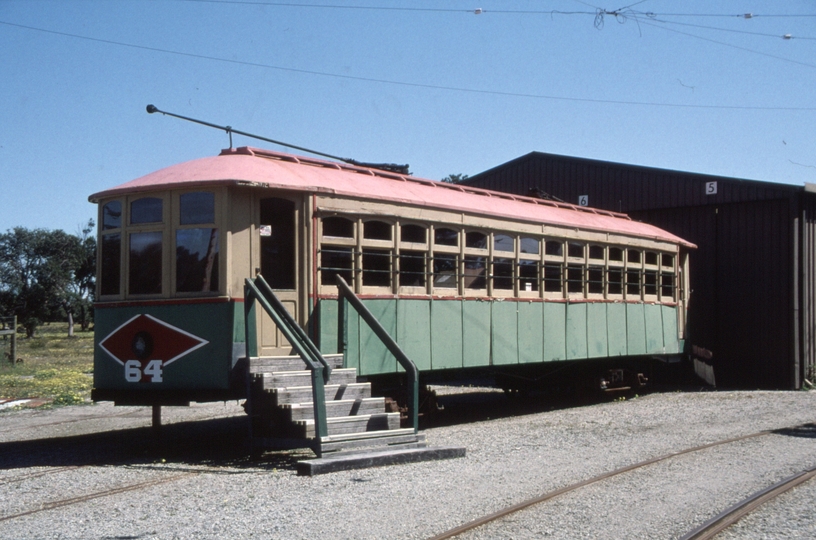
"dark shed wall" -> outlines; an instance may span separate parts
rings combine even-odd
[[[816,289],[816,205],[813,196],[805,197],[801,187],[655,169],[538,153],[532,153],[468,179],[467,185],[526,195],[532,187],[568,202],[577,203],[580,196],[588,196],[590,206],[627,213],[634,219],[654,224],[698,245],[690,257],[691,298],[689,304],[689,342],[713,351],[718,386],[748,388],[798,388],[814,362],[816,311],[813,300]],[[716,181],[716,194],[706,187]]]

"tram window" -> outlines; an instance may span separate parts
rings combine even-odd
[[[498,258],[493,260],[493,288],[501,290],[513,290],[513,269],[514,263],[513,259]]]
[[[192,192],[179,195],[179,205],[180,225],[209,224],[215,222],[215,194],[211,192]]]
[[[464,287],[468,289],[486,289],[486,257],[470,256],[465,256],[464,261]]]
[[[156,232],[130,233],[129,260],[129,294],[162,294],[162,231]]]
[[[544,292],[562,292],[562,265],[558,263],[552,263],[548,262],[544,264]]]
[[[609,247],[609,261],[616,261],[623,262],[623,249],[615,247]]]
[[[418,243],[427,243],[427,232],[425,228],[421,226],[412,224],[401,225],[400,231],[401,241],[403,242]]]
[[[648,270],[644,272],[644,295],[657,295],[658,283],[658,276],[656,271],[652,270]]]
[[[583,279],[584,267],[577,265],[568,265],[567,270],[567,293],[583,293]]]
[[[176,292],[213,292],[219,290],[218,256],[219,248],[218,228],[189,228],[176,230]]]
[[[391,224],[380,221],[369,221],[364,223],[363,228],[363,236],[365,239],[380,240],[392,240],[392,228]]]
[[[130,224],[161,223],[163,220],[162,214],[163,204],[163,199],[154,197],[144,197],[131,202],[130,209]]]
[[[423,251],[411,251],[401,250],[399,256],[399,285],[406,287],[425,287],[425,257],[426,253]]]
[[[458,231],[452,229],[446,228],[439,228],[434,230],[434,240],[435,244],[439,245],[448,246],[459,246],[458,236],[459,237]]]
[[[102,230],[120,229],[122,225],[122,205],[120,201],[111,201],[104,205],[102,209]]]
[[[589,259],[596,260],[604,260],[604,247],[599,245],[589,245]]]
[[[466,247],[476,249],[487,249],[487,235],[483,233],[479,232],[466,232]]]
[[[634,297],[639,297],[641,293],[640,270],[634,269],[630,269],[626,271],[626,292],[627,296]]]
[[[611,268],[607,270],[608,290],[608,295],[622,295],[623,291],[623,270],[620,268]]]
[[[320,268],[322,285],[336,285],[336,276],[339,275],[343,277],[347,283],[353,284],[352,274],[353,264],[353,253],[352,248],[336,247],[327,249],[323,247],[320,251],[321,259],[321,266]]]
[[[532,254],[536,254],[536,255],[540,253],[540,243],[538,239],[532,238],[521,238],[520,243],[520,253]]]
[[[575,242],[568,242],[568,257],[573,258],[584,258],[584,244],[579,243]]]
[[[116,295],[120,294],[121,258],[121,234],[108,234],[102,236],[101,247],[101,282],[100,289],[101,295]]]
[[[645,252],[645,256],[644,261],[646,265],[650,265],[655,266],[658,264],[658,254],[654,252]]]
[[[324,237],[354,238],[354,222],[346,218],[340,217],[329,217],[322,220],[322,233]]]
[[[551,256],[563,256],[563,243],[559,241],[547,241],[545,247],[545,254]]]
[[[627,252],[627,262],[632,263],[639,264],[641,260],[641,252],[637,250],[633,249],[629,249]]]
[[[539,281],[538,272],[538,262],[531,260],[520,260],[518,268],[519,274],[519,287],[522,292],[538,291],[538,285]]]
[[[514,252],[515,249],[514,244],[514,237],[502,234],[495,234],[494,237],[494,243],[493,245],[494,251],[505,252]]]
[[[603,267],[593,266],[589,266],[587,274],[587,288],[589,294],[603,294],[604,290],[604,271]]]
[[[675,277],[673,273],[661,273],[660,279],[661,281],[661,299],[665,301],[670,301],[674,300],[675,290]]]
[[[362,256],[362,282],[363,286],[370,286],[391,287],[391,252],[386,250],[363,249]]]
[[[661,266],[669,268],[674,268],[674,256],[669,254],[662,254],[661,261]]]
[[[436,288],[457,288],[458,284],[458,271],[457,273],[458,257],[455,255],[439,254],[434,254],[433,259],[433,286]]]

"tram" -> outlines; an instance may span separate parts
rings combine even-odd
[[[290,356],[293,345],[268,316],[245,316],[245,279],[262,275],[286,309],[323,354],[342,354],[338,366],[355,369],[357,377],[388,387],[405,374],[401,366],[356,315],[350,316],[344,339],[339,331],[337,276],[341,276],[415,364],[422,381],[478,373],[494,376],[510,389],[513,381],[546,383],[549,373],[565,373],[565,367],[595,366],[604,372],[628,362],[678,357],[684,353],[688,294],[688,253],[696,246],[654,226],[634,221],[621,214],[542,199],[512,195],[417,178],[401,173],[250,147],[224,149],[220,154],[174,165],[88,197],[98,205],[98,261],[93,399],[145,405],[172,405],[247,398],[247,324],[256,329],[258,357]]]

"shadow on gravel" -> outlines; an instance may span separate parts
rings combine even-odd
[[[185,422],[163,425],[160,437],[155,436],[151,428],[138,428],[83,435],[0,443],[0,469],[26,468],[30,467],[105,466],[161,467],[163,471],[174,466],[183,471],[213,468],[210,472],[239,475],[245,471],[262,469],[295,470],[297,461],[315,456],[310,450],[266,452],[259,457],[252,458],[247,444],[247,418],[242,416],[233,417]],[[220,471],[215,467],[223,467],[233,469]]]
[[[420,419],[421,427],[427,428],[494,420],[512,417],[594,405],[616,401],[625,401],[656,393],[672,393],[681,392],[686,393],[711,392],[716,390],[707,387],[692,386],[655,385],[638,391],[614,392],[572,392],[561,394],[549,392],[533,392],[506,394],[500,391],[470,391],[464,387],[462,393],[453,393],[436,397],[443,410],[424,416]]]
[[[124,466],[144,468],[159,467],[163,470],[175,468],[181,472],[206,469],[211,473],[240,474],[262,470],[296,470],[297,461],[314,457],[309,449],[264,452],[259,456],[252,456],[248,444],[248,417],[240,415],[231,417],[166,424],[162,426],[161,436],[157,437],[149,427],[119,430],[92,434],[0,443],[0,470],[32,467],[99,466]],[[463,388],[463,392],[439,396],[438,400],[443,409],[421,419],[421,428],[428,428],[493,420],[633,398],[635,394],[598,394],[561,396],[541,393],[516,394],[509,397],[501,392]],[[795,430],[781,430],[782,434],[801,437],[816,437],[816,424]],[[660,388],[650,391],[697,391],[701,389]]]
[[[811,423],[791,428],[786,428],[774,431],[775,434],[786,435],[786,436],[804,438],[816,438],[816,424]]]

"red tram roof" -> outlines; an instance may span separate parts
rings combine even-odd
[[[643,237],[676,243],[689,247],[696,246],[659,228],[632,220],[626,215],[577,205],[509,194],[419,178],[373,169],[249,147],[223,150],[219,156],[198,159],[171,166],[90,196],[90,202],[119,195],[167,189],[178,189],[222,185],[247,185],[305,192],[314,192],[375,200],[382,200],[422,207],[427,207],[541,223]]]

